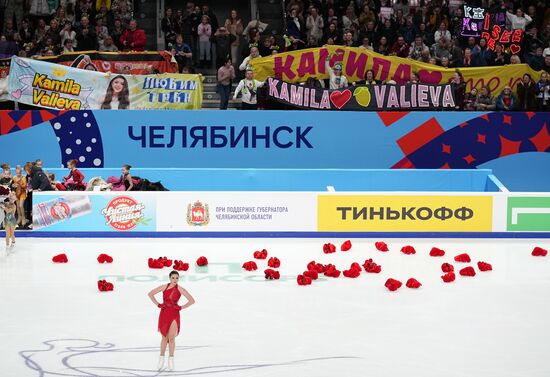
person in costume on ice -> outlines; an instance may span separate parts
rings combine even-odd
[[[180,328],[180,310],[187,308],[196,302],[189,292],[182,287],[178,285],[179,277],[179,273],[175,270],[170,272],[169,277],[170,282],[168,284],[159,286],[148,293],[149,297],[154,304],[161,309],[158,322],[158,330],[162,336],[160,348],[160,354],[158,366],[158,370],[163,369],[165,361],[165,352],[168,344],[169,348],[168,370],[173,371],[174,367],[175,337],[179,334]],[[178,306],[178,301],[182,295],[189,301],[182,306]],[[163,298],[163,302],[159,303],[154,296],[162,291]]]

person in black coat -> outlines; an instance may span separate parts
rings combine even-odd
[[[52,189],[51,184],[47,176],[42,169],[35,164],[34,163],[30,169],[26,166],[25,167],[26,172],[30,176],[31,180],[31,184],[33,191],[51,191]]]
[[[216,69],[218,69],[225,64],[225,62],[231,53],[231,45],[236,39],[235,35],[230,34],[226,28],[223,26],[218,28],[216,32],[210,38],[211,42],[215,44],[216,52]]]
[[[518,101],[518,109],[526,111],[532,111],[536,110],[536,98],[537,94],[535,82],[534,82],[529,74],[524,74],[522,80],[518,85],[517,89]]]

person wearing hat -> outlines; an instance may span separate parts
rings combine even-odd
[[[257,96],[258,88],[262,87],[265,83],[254,79],[254,74],[252,66],[248,66],[246,70],[245,78],[240,81],[234,93],[233,98],[235,101],[240,91],[242,94],[242,101],[241,110],[257,110]]]
[[[326,69],[329,76],[329,89],[339,89],[348,87],[348,81],[346,77],[342,73],[343,68],[343,64],[340,62],[335,63],[332,69],[329,62],[331,58],[329,55],[326,59]]]

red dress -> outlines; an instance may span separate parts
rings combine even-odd
[[[177,303],[181,296],[180,292],[177,285],[169,289],[169,283],[166,288],[163,292],[163,299],[162,308],[159,315],[158,330],[165,338],[167,335],[170,327],[173,321],[176,321],[177,325],[177,334],[179,334],[180,328],[180,315]]]

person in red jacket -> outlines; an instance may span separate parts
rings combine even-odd
[[[123,33],[120,38],[120,42],[123,47],[123,51],[144,51],[147,39],[144,30],[137,27],[137,20],[131,20],[128,28]]]
[[[65,185],[67,189],[72,190],[76,190],[81,191],[85,190],[86,186],[84,182],[84,175],[76,168],[77,160],[70,160],[67,164],[70,170],[70,174],[66,177],[64,177]]]

